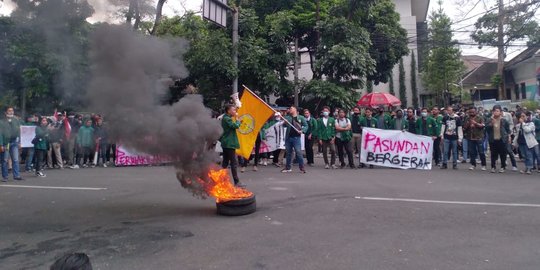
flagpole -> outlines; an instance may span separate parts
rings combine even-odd
[[[275,113],[280,113],[273,108],[269,105],[257,95],[246,86],[245,85],[241,85],[245,88],[244,89],[248,91],[255,97],[264,104]],[[299,130],[286,119],[280,114],[281,118],[290,126],[294,129],[299,133],[303,133],[301,132],[303,131]]]

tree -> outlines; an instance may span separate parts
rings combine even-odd
[[[411,87],[413,98],[412,96],[413,107],[415,108],[419,108],[419,104],[418,91],[416,78],[417,74],[416,59],[414,51],[413,51],[411,55]]]
[[[367,93],[372,93],[373,91],[373,81],[369,80],[366,83],[366,87]]]
[[[406,108],[408,106],[407,101],[407,97],[405,81],[405,71],[404,66],[403,59],[400,59],[399,64],[399,97],[402,103],[402,107]]]
[[[540,0],[535,0],[513,1],[513,4],[506,5],[503,0],[498,0],[498,8],[490,10],[484,15],[479,18],[475,24],[475,29],[471,36],[472,39],[480,44],[480,48],[485,45],[490,46],[494,46],[498,48],[498,66],[494,81],[498,81],[499,99],[504,99],[505,95],[504,76],[504,61],[506,57],[507,49],[516,41],[527,39],[532,42],[528,45],[534,44],[540,36],[540,27],[536,18],[536,14],[540,6]]]
[[[439,8],[431,13],[429,17],[429,30],[428,54],[424,71],[423,70],[422,78],[424,85],[435,97],[435,103],[440,105],[449,102],[446,97],[449,90],[449,84],[454,83],[459,81],[465,69],[464,65],[461,59],[461,53],[457,41],[453,40],[452,29],[451,30],[452,21],[444,12],[442,8],[442,1],[439,1]]]
[[[393,73],[390,73],[389,76],[389,93],[393,95],[395,95],[395,89],[393,77]]]

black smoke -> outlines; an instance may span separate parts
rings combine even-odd
[[[168,89],[168,83],[173,79],[186,78],[188,72],[182,61],[182,55],[189,46],[184,40],[166,40],[139,34],[124,26],[104,24],[97,28],[91,36],[89,58],[91,65],[90,80],[87,95],[91,110],[104,114],[112,135],[127,147],[148,154],[165,156],[174,160],[180,179],[195,179],[205,174],[218,157],[210,147],[219,137],[222,131],[219,122],[211,117],[211,111],[203,105],[201,95],[188,95],[172,105],[162,105],[162,100]],[[196,195],[205,196],[204,183],[195,181],[185,185]]]

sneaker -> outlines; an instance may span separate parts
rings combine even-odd
[[[481,169],[482,171],[486,171],[487,170],[486,166],[482,166]]]
[[[284,169],[280,171],[283,173],[288,173],[292,172],[292,169]]]
[[[458,168],[457,169],[457,164],[453,164],[452,169],[457,170]]]
[[[468,169],[471,170],[475,170],[476,167],[474,166],[472,166]]]
[[[338,169],[338,165],[337,167],[334,163],[334,165],[332,165],[332,169]]]
[[[245,172],[245,167],[241,167],[240,172],[243,173]]]
[[[14,180],[19,181],[25,180],[21,177],[14,177]]]
[[[526,174],[531,175],[532,174],[532,170],[531,169],[527,169],[526,172]]]
[[[107,168],[108,167],[107,164],[104,163],[102,166],[103,168]]]
[[[265,166],[269,165],[268,164],[267,161],[263,161],[262,165]]]
[[[42,172],[40,171],[36,173],[37,178],[38,177],[44,178],[47,176]]]
[[[512,166],[512,171],[518,171],[518,168],[514,166],[513,168]]]
[[[258,170],[257,166],[253,166],[253,171],[258,171]]]
[[[314,167],[314,164],[313,163],[309,163],[308,166],[310,167]]]
[[[441,169],[447,169],[447,167],[448,169],[447,164],[442,164]]]
[[[235,186],[241,188],[245,188],[246,186],[246,185],[239,181],[236,183],[235,182]]]
[[[88,168],[88,166],[89,165],[86,164],[82,165],[82,168]]]
[[[2,182],[8,182],[8,179],[6,178],[2,178]]]
[[[304,168],[301,168],[300,171],[300,173],[305,174],[306,172]]]
[[[75,169],[79,169],[80,168],[79,165],[73,165],[68,168]]]
[[[327,163],[325,166],[325,169],[330,169],[330,167]]]
[[[491,173],[496,173],[496,168],[492,168],[491,171]]]
[[[525,170],[520,170],[520,173],[523,174],[527,171]]]
[[[502,167],[499,171],[499,173],[504,173],[505,171],[504,167],[503,169]]]

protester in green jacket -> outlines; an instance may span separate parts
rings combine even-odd
[[[373,110],[370,108],[366,108],[364,114],[365,115],[361,118],[360,119],[360,125],[363,129],[364,127],[371,128],[377,128],[377,119],[373,117]]]
[[[337,166],[335,164],[336,157],[335,138],[336,133],[335,126],[336,122],[334,118],[330,117],[330,107],[324,106],[322,112],[322,116],[317,122],[317,137],[319,140],[319,142],[322,146],[323,157],[325,164],[325,168],[328,169],[331,167],[337,170]],[[328,156],[328,149],[330,149],[331,159],[329,163]]]
[[[84,168],[88,167],[93,160],[93,155],[95,151],[94,148],[95,143],[94,139],[94,130],[92,127],[92,120],[90,119],[85,120],[85,125],[80,128],[76,139],[76,143],[79,150],[78,153],[82,153],[83,157],[82,159],[83,163],[79,164],[81,159],[79,154],[77,157],[77,164],[82,165]]]
[[[47,176],[43,173],[43,169],[41,163],[44,159],[49,148],[49,135],[48,122],[47,118],[43,117],[39,121],[40,125],[35,130],[36,135],[34,141],[33,139],[36,164],[35,163],[36,176],[41,177],[45,177]]]
[[[237,168],[236,149],[239,149],[240,147],[236,131],[239,127],[240,129],[241,122],[236,120],[237,115],[237,111],[234,105],[229,104],[225,106],[225,113],[222,118],[221,123],[223,129],[223,133],[220,139],[222,150],[223,148],[223,155],[222,168],[225,169],[230,165],[235,186],[244,186],[239,180],[237,172]]]
[[[390,129],[397,130],[405,131],[408,130],[409,124],[407,120],[407,119],[404,118],[403,110],[399,109],[396,112],[396,116],[391,120]]]
[[[437,167],[440,163],[442,157],[441,148],[442,139],[440,135],[441,131],[443,117],[440,113],[440,111],[438,107],[433,107],[431,112],[431,116],[435,121],[437,126],[436,129],[436,139],[434,140],[433,157],[433,158]]]
[[[19,119],[15,116],[13,107],[8,107],[5,113],[5,118],[1,120],[1,124],[3,132],[3,140],[2,144],[5,151],[0,154],[2,174],[2,181],[7,181],[9,175],[8,162],[8,158],[11,159],[13,178],[15,180],[23,180],[20,175],[19,167],[20,167],[19,163],[20,137],[20,123]]]
[[[318,121],[313,117],[308,109],[304,109],[304,116],[308,124],[308,128],[305,134],[305,138],[304,141],[306,157],[308,166],[314,166],[314,156],[313,147],[314,141],[317,141],[317,139]]]
[[[431,137],[435,140],[439,134],[438,132],[437,134],[437,124],[435,119],[429,116],[427,108],[423,108],[421,111],[421,117],[417,119],[416,124],[416,131],[418,135],[430,136]]]

